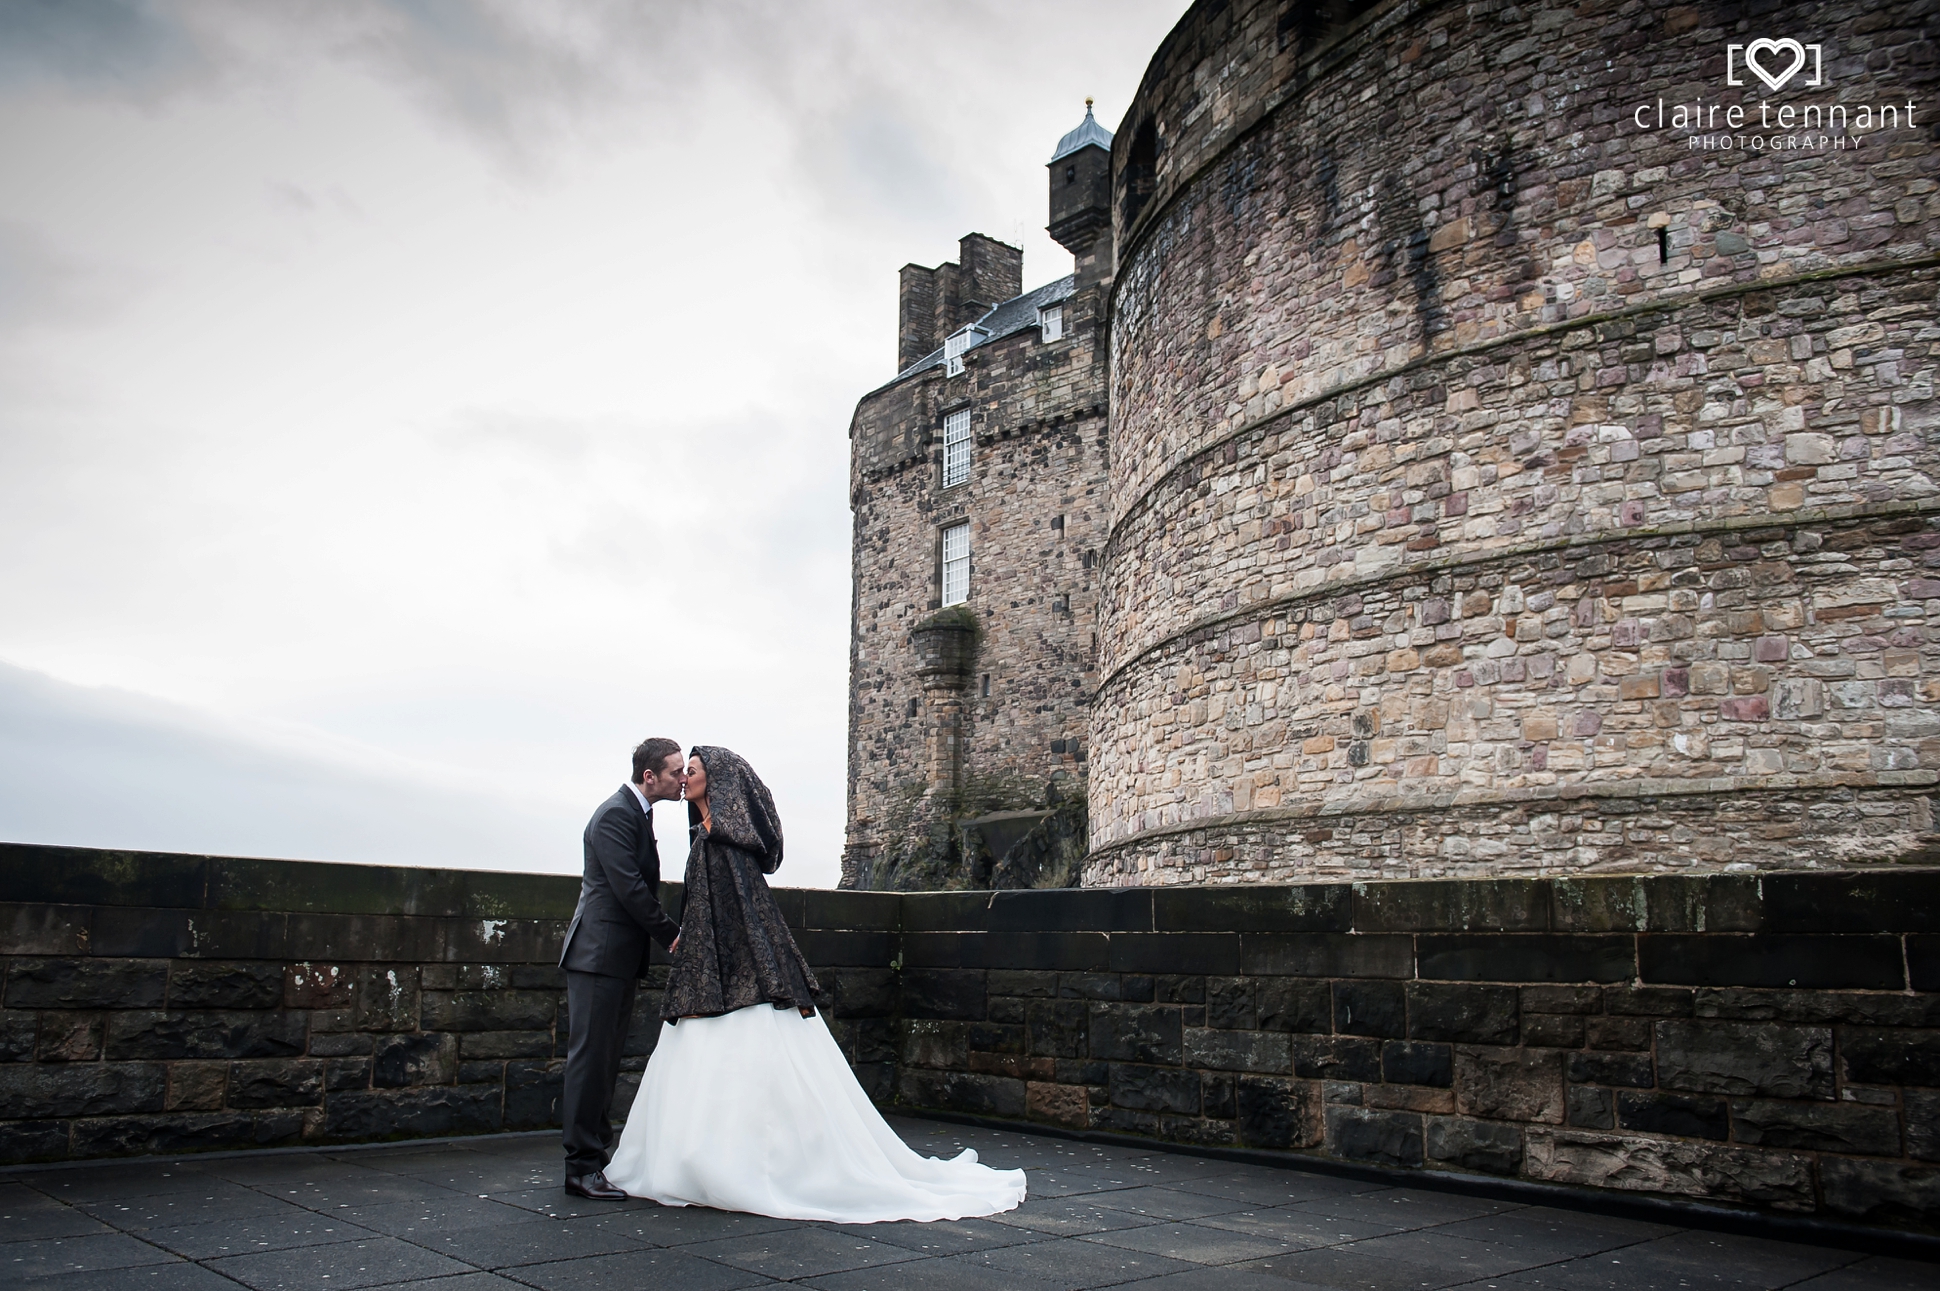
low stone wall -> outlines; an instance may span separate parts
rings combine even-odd
[[[831,1022],[870,1094],[882,1103],[1392,1167],[1512,1177],[1935,1230],[1940,1214],[1940,869],[1890,871],[905,894],[778,889],[783,908],[829,993]],[[500,1130],[554,1124],[565,1019],[556,950],[576,892],[576,879],[0,846],[0,1160],[23,1160]],[[657,992],[643,991],[628,1065],[637,1072],[652,1044]]]
[[[0,1162],[490,1132],[556,1126],[567,1029],[564,976],[555,963],[579,891],[578,877],[324,864],[0,844]],[[837,1009],[832,1025],[873,1095],[891,1093],[894,897],[778,889],[778,897]],[[625,1110],[656,1038],[665,960],[656,949],[656,966],[636,1002],[619,1105]],[[667,884],[663,894],[677,913],[681,885]],[[843,932],[824,932],[837,911]]]

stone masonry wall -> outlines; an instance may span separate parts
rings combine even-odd
[[[881,1103],[1191,1144],[1248,1147],[1308,1160],[1519,1178],[1940,1230],[1940,869],[1841,873],[917,893],[776,890],[827,992],[831,1025],[869,1093]],[[483,1132],[556,1125],[563,1000],[554,959],[577,886],[571,878],[0,846],[0,1159],[15,1161]],[[642,1068],[655,1035],[654,970],[635,1020],[628,1072]]]
[[[1112,301],[1111,508],[1100,612],[1101,684],[1092,720],[1090,884],[1832,864],[1915,854],[1933,843],[1931,789],[1940,777],[1940,578],[1934,387],[1940,236],[1933,11],[1910,3],[1790,7],[1786,30],[1823,46],[1824,86],[1726,87],[1726,45],[1769,33],[1727,6],[1596,3],[1555,11],[1484,2],[1379,4],[1351,21],[1327,21],[1325,6],[1198,5],[1165,42],[1117,136],[1119,272]],[[1893,129],[1818,131],[1658,127],[1658,101],[1770,108],[1897,105]]]
[[[560,948],[578,893],[578,877],[233,859],[0,844],[0,1162],[494,1132],[555,1126],[568,1025]],[[885,1098],[893,1087],[892,898],[777,889],[779,899],[830,997],[830,1024],[867,1088]],[[624,1115],[659,1032],[658,1000],[666,962],[656,949],[656,966],[636,1002],[616,1115]],[[678,913],[680,884],[668,884],[663,894]]]
[[[854,588],[845,887],[881,885],[875,858],[930,822],[925,794],[947,796],[950,786],[932,784],[925,754],[941,716],[924,690],[910,629],[940,605],[938,532],[964,518],[971,523],[970,608],[978,622],[975,659],[962,694],[961,773],[987,786],[1015,785],[1015,792],[1041,794],[1048,778],[1060,769],[1082,783],[1089,698],[1095,684],[1096,562],[1106,528],[1102,357],[1097,316],[1102,294],[1094,288],[1065,302],[1065,339],[1046,344],[1034,328],[970,350],[961,376],[950,378],[941,366],[881,389],[860,401],[851,431]],[[968,482],[946,490],[940,486],[943,415],[965,405],[972,410],[973,453]]]

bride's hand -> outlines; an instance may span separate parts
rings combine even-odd
[[[670,957],[676,953],[680,942],[680,937],[677,933],[676,937],[667,950]]]

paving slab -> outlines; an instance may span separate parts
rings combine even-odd
[[[952,1222],[851,1225],[807,1223],[645,1201],[593,1202],[563,1193],[557,1135],[0,1171],[1,1287],[40,1291],[183,1291],[383,1288],[387,1291],[633,1291],[660,1286],[709,1291],[791,1285],[838,1291],[1024,1291],[1132,1285],[1143,1291],[1264,1291],[1500,1288],[1504,1291],[1623,1291],[1636,1287],[1896,1291],[1940,1288],[1940,1266],[1844,1250],[1273,1167],[897,1118],[891,1122],[920,1153],[947,1157],[968,1146],[994,1168],[1027,1170],[1031,1195],[1011,1213]]]

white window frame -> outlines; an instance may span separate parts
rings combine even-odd
[[[946,414],[943,439],[944,449],[942,483],[945,489],[966,483],[970,476],[972,441],[970,425],[971,419],[970,409],[966,408]]]
[[[1061,340],[1064,335],[1064,313],[1063,306],[1059,304],[1039,308],[1039,319],[1042,341],[1047,343]]]
[[[970,563],[970,535],[968,521],[963,521],[943,528],[940,535],[941,569],[941,605],[947,607],[966,603],[969,595]]]
[[[984,334],[983,330],[972,325],[965,327],[945,339],[944,354],[946,366],[946,375],[952,377],[960,375],[964,372],[963,356],[977,341]]]

